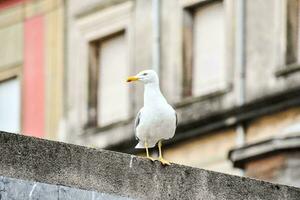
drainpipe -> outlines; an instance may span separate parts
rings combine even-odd
[[[62,88],[63,92],[62,107],[62,112],[58,127],[58,141],[63,142],[71,142],[70,140],[68,128],[69,128],[68,107],[68,94],[69,94],[67,85],[69,84],[67,83],[68,77],[68,28],[68,9],[70,5],[69,1],[68,0],[64,0],[62,1],[63,5],[63,34],[63,51],[64,55],[63,62],[64,69],[63,70],[63,79]]]
[[[157,74],[160,79],[160,0],[152,0],[152,68]],[[154,150],[150,152],[152,156],[158,156],[158,154],[157,150]]]
[[[240,1],[236,1],[236,55],[236,67],[237,73],[236,86],[237,90],[236,94],[237,94],[236,98],[238,106],[242,106],[245,102],[246,95],[245,92],[246,85],[245,84],[246,73],[245,62],[245,49],[246,39],[245,34],[246,36],[245,25],[245,13],[246,9],[245,0],[238,0]],[[237,135],[236,142],[238,146],[243,146],[245,143],[245,130],[243,125],[239,124],[236,129],[237,133]]]
[[[153,71],[154,69],[157,73],[159,77],[160,75],[160,0],[152,0],[152,29],[153,33],[152,50],[152,63]]]

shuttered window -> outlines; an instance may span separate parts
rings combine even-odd
[[[275,75],[278,77],[282,76],[286,76],[292,73],[300,71],[300,4],[299,0],[281,0],[277,2],[278,6],[277,14],[278,18],[276,20],[278,27],[278,36],[277,61],[280,66],[276,72]]]
[[[287,10],[286,35],[287,36],[286,41],[286,61],[285,61],[287,65],[297,63],[299,63],[299,13],[299,0],[288,0],[287,3]]]
[[[10,79],[5,81],[0,82],[0,130],[2,131],[13,132],[18,133],[20,130],[20,84],[19,79],[15,78],[14,79]]]
[[[194,17],[193,38],[194,42],[193,69],[193,84],[192,95],[200,95],[206,93],[208,93],[216,88],[220,83],[223,79],[225,64],[225,36],[224,17],[223,2],[214,2],[200,7],[195,10]]]
[[[125,38],[125,34],[120,34],[100,42],[99,55],[99,69],[98,104],[98,114],[99,112],[98,121],[98,125],[106,125],[117,121],[124,120],[128,118],[128,111],[129,101],[128,86],[125,84],[124,79],[128,74],[128,64],[127,47]]]
[[[184,65],[183,74],[183,96],[200,96],[215,92],[221,89],[224,89],[225,75],[225,69],[226,65],[225,58],[225,14],[223,1],[207,1],[207,2],[194,5],[185,9],[183,20],[184,20],[183,35],[183,50],[183,61]]]
[[[125,78],[129,75],[128,54],[128,46],[125,32],[114,34],[92,43],[90,59],[92,68],[90,74],[90,107],[91,117],[92,124],[100,127],[128,119],[129,115],[129,93],[128,85],[125,84]]]
[[[0,30],[0,80],[0,130],[3,131],[18,133],[20,132],[20,117],[21,113],[20,104],[21,99],[20,94],[20,81],[19,76],[21,68],[23,61],[23,23],[17,23],[15,24],[1,27]]]

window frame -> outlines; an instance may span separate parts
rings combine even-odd
[[[276,68],[275,75],[277,77],[283,77],[288,76],[295,73],[295,72],[300,71],[300,1],[298,0],[298,13],[295,13],[299,16],[290,16],[288,2],[288,0],[281,0],[277,2],[276,7],[277,18],[276,21],[277,38],[279,38],[277,46],[277,53],[276,51],[277,57],[277,62],[276,60],[278,67]],[[288,63],[288,52],[291,47],[287,46],[289,45],[288,38],[290,34],[295,34],[298,36],[297,41],[297,49],[295,61],[291,63]],[[298,32],[296,33],[289,33],[289,32],[291,28],[289,28],[289,18],[291,17],[297,17],[297,24],[298,28],[294,29]]]
[[[206,98],[210,96],[221,95],[230,91],[232,86],[233,76],[234,54],[234,14],[234,3],[230,1],[224,0],[181,0],[182,10],[182,15],[183,25],[182,29],[183,47],[183,63],[182,70],[183,74],[182,85],[182,96],[185,101],[191,101],[191,99],[199,99]],[[224,9],[225,25],[225,31],[224,29],[225,37],[225,42],[224,46],[225,50],[225,62],[224,64],[225,68],[222,73],[223,73],[222,78],[219,83],[215,88],[205,91],[202,93],[197,95],[193,95],[192,81],[193,75],[193,58],[194,54],[193,39],[194,13],[198,8],[214,2],[223,2]]]
[[[99,63],[100,61],[99,54],[101,43],[106,40],[108,40],[115,37],[115,36],[124,35],[125,39],[127,34],[125,29],[118,31],[90,42],[89,47],[89,72],[88,93],[89,91],[88,100],[88,110],[89,108],[88,117],[88,126],[91,127],[103,127],[103,125],[99,124],[99,117],[100,113],[98,113],[98,106],[99,108],[98,101],[99,103],[98,94],[99,90],[101,90],[101,85],[99,89],[99,69]],[[108,125],[104,125],[104,127],[106,126]],[[116,122],[117,123],[120,121]],[[107,124],[110,125],[112,124]]]
[[[108,38],[116,34],[125,33],[125,39],[127,40],[128,48],[128,58],[129,74],[135,70],[131,67],[133,62],[132,54],[133,32],[132,14],[133,14],[133,1],[128,1],[123,3],[119,3],[115,5],[107,7],[102,7],[100,12],[98,9],[93,12],[85,12],[77,14],[76,24],[80,34],[81,44],[83,48],[80,48],[79,53],[83,54],[83,58],[78,58],[84,66],[85,79],[81,82],[83,89],[84,97],[78,106],[81,110],[81,113],[85,113],[85,117],[81,122],[82,129],[84,134],[93,132],[94,133],[104,131],[117,124],[126,124],[131,122],[132,117],[129,119],[102,126],[98,126],[97,111],[97,90],[94,86],[98,75],[95,67],[89,67],[92,65],[96,66],[97,60],[91,61],[95,63],[90,63],[91,59],[91,55],[97,51],[95,45],[100,41]],[[129,96],[130,107],[132,107],[133,97]],[[133,109],[129,109],[129,116],[134,116]],[[88,81],[91,74],[92,80]],[[134,88],[130,88],[131,92]],[[94,55],[96,58],[98,55]]]
[[[13,61],[8,64],[1,65],[0,70],[0,84],[13,79],[17,79],[19,83],[19,93],[20,91],[19,97],[20,95],[19,104],[19,132],[21,132],[23,128],[23,72],[24,56],[24,52],[23,50],[19,53],[21,53],[21,57],[18,59]],[[22,38],[20,42],[21,42],[22,47],[19,48],[23,49],[25,40],[24,37],[24,16],[25,12],[24,7],[24,2],[19,2],[15,4],[13,4],[5,8],[0,10],[0,28],[3,29],[13,26],[19,25],[22,27],[20,31],[21,31]],[[33,11],[32,16],[34,13]]]
[[[19,117],[19,131],[23,130],[22,129],[22,121],[23,123],[22,116],[22,79],[22,72],[21,74],[22,67],[22,63],[16,63],[11,65],[3,67],[0,71],[0,84],[10,80],[15,79],[19,80],[20,87],[19,85],[20,90],[20,94],[19,94],[21,99],[19,101],[19,106],[20,110]]]
[[[4,68],[0,70],[0,83],[4,82],[8,80],[16,78],[20,78],[21,72],[20,74],[21,70],[21,63],[17,63],[19,64],[15,64],[10,66],[2,67]]]

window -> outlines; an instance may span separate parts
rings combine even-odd
[[[13,25],[2,27],[0,29],[0,55],[1,59],[0,60],[0,130],[4,131],[13,132],[20,132],[20,99],[21,101],[20,92],[20,81],[18,77],[23,60],[23,27],[21,23],[18,23]]]
[[[281,67],[276,71],[275,75],[279,77],[280,76],[285,76],[289,74],[300,70],[300,38],[299,40],[300,34],[299,27],[300,20],[299,16],[300,10],[300,4],[299,0],[282,0],[277,2],[278,4],[278,8],[277,12],[279,17],[276,21],[278,26],[277,29],[279,34],[279,38],[278,51],[278,63]]]
[[[299,0],[288,0],[287,3],[287,7],[286,36],[286,49],[285,60],[285,64],[290,65],[290,64],[299,63]]]
[[[70,55],[80,55],[73,59],[69,59],[69,64],[78,71],[75,73],[81,76],[74,76],[69,72],[69,83],[76,82],[81,86],[77,88],[76,93],[70,93],[71,104],[74,105],[73,110],[80,119],[76,125],[82,127],[83,132],[88,133],[92,132],[96,134],[100,133],[124,123],[130,123],[129,119],[133,114],[133,110],[128,108],[133,104],[128,92],[129,88],[125,81],[126,77],[132,73],[131,68],[133,60],[131,56],[133,40],[133,16],[134,1],[125,1],[107,5],[99,2],[99,8],[92,12],[85,12],[79,13],[76,20],[74,32],[70,33],[73,37],[74,41],[70,50]]]
[[[222,1],[206,1],[206,3],[188,8],[184,18],[184,46],[185,50],[184,61],[184,81],[184,96],[199,96],[214,92],[219,89],[223,81],[224,83],[225,67],[225,24],[224,7]]]
[[[19,132],[20,130],[20,84],[18,79],[17,78],[13,78],[2,82],[0,82],[0,130],[4,131],[13,132]]]
[[[110,124],[128,119],[129,115],[129,94],[128,87],[124,81],[129,72],[128,59],[128,51],[125,31],[110,35],[97,41],[92,42],[90,45],[90,94],[89,109],[91,125],[101,126],[105,126]]]

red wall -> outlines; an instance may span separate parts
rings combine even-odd
[[[23,84],[23,88],[22,119],[22,131],[24,134],[39,137],[43,137],[45,130],[45,83],[44,76],[45,78],[44,61],[44,20],[43,16],[35,16],[35,17],[28,19],[24,22],[24,53]]]

